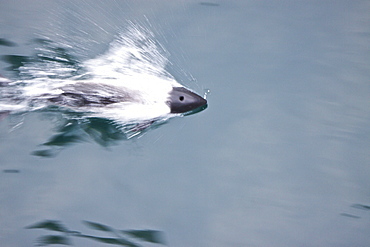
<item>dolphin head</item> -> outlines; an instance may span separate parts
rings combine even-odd
[[[173,87],[169,94],[169,98],[167,102],[167,103],[170,107],[171,113],[185,113],[207,105],[207,100],[203,98],[195,93],[183,87]]]

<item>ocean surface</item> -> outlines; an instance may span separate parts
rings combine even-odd
[[[78,246],[163,246],[184,247],[275,246],[369,246],[370,239],[370,1],[129,1],[1,0],[0,5],[0,110],[0,246],[13,247],[60,244]],[[116,111],[90,118],[70,110],[41,104],[35,100],[36,90],[52,90],[57,84],[88,78],[92,73],[122,79],[120,73],[141,80],[143,75],[152,75],[147,82],[156,85],[156,77],[173,79],[208,99],[208,108],[194,114],[161,119],[152,126],[125,124]],[[127,59],[127,54],[135,54],[135,59]]]

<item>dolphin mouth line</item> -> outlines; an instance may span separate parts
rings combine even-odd
[[[183,116],[187,116],[195,114],[200,112],[208,108],[208,104],[206,104],[204,105],[199,107],[187,112],[183,113]]]

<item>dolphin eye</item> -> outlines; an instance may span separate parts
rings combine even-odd
[[[180,96],[179,99],[181,101],[185,100],[184,99],[184,96]]]

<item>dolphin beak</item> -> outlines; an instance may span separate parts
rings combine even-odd
[[[170,106],[171,112],[172,113],[183,113],[191,111],[203,106],[207,105],[207,100],[183,87],[174,87],[170,93],[169,92],[170,97],[169,98],[168,105]]]

